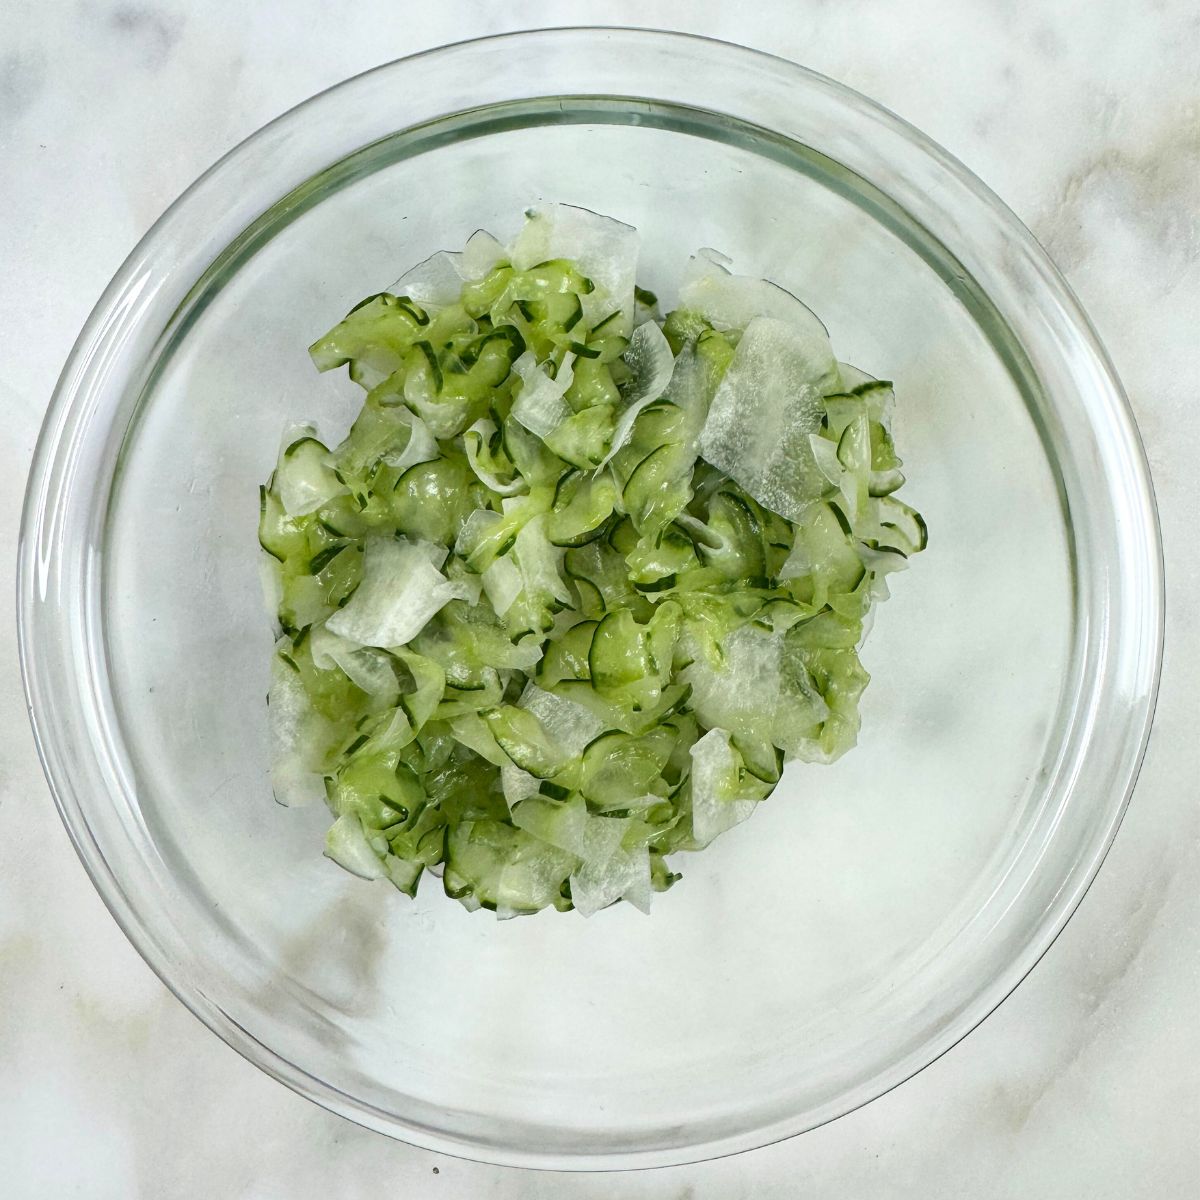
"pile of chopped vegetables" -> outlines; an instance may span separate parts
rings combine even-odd
[[[310,348],[320,371],[345,365],[367,397],[346,438],[331,451],[309,426],[290,430],[261,499],[260,535],[279,624],[270,695],[275,797],[286,806],[320,797],[334,814],[325,853],[349,871],[414,893],[425,868],[441,873],[447,896],[506,915],[572,907],[587,915],[623,899],[643,909],[678,878],[668,856],[704,848],[771,794],[789,758],[828,763],[855,743],[866,676],[857,653],[870,604],[886,594],[885,576],[926,545],[925,523],[894,495],[904,480],[889,430],[893,387],[835,359],[826,330],[806,306],[773,283],[730,273],[727,260],[707,250],[691,260],[672,312],[660,319],[655,297],[635,284],[639,239],[633,227],[577,208],[555,205],[533,211],[508,247],[479,231],[460,253],[440,252],[358,307]]]

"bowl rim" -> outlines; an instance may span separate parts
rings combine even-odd
[[[1105,349],[1070,288],[1039,243],[1012,211],[963,164],[909,123],[853,89],[782,57],[727,41],[679,31],[630,26],[576,25],[512,31],[440,45],[379,65],[316,93],[259,128],[210,166],[164,212],[133,249],[89,315],[59,377],[35,447],[22,513],[17,576],[17,632],[22,679],[37,751],[54,800],[80,861],[119,927],[162,982],[200,1020],[249,1061],[296,1092],[355,1122],[435,1152],[500,1164],[555,1170],[622,1170],[680,1164],[730,1155],[783,1140],[859,1108],[918,1073],[963,1039],[1006,999],[1048,950],[1087,892],[1116,835],[1138,777],[1152,723],[1161,669],[1165,611],[1161,532],[1145,451],[1128,402]],[[55,571],[64,551],[56,536],[56,519],[77,460],[88,408],[88,377],[116,336],[117,319],[142,284],[172,218],[188,206],[198,190],[273,134],[297,128],[315,107],[376,77],[424,60],[451,59],[470,48],[537,38],[559,41],[597,37],[704,47],[708,53],[789,73],[797,82],[861,109],[967,191],[1035,261],[1063,315],[1092,356],[1090,366],[1106,390],[1110,418],[1141,510],[1128,515],[1140,539],[1136,548],[1145,575],[1137,694],[1122,773],[1114,781],[1113,798],[1082,867],[1078,863],[1031,941],[923,1062],[903,1067],[870,1094],[810,1122],[799,1119],[717,1141],[664,1150],[567,1154],[485,1145],[388,1115],[308,1073],[256,1038],[193,983],[180,982],[178,965],[137,911],[95,837],[86,814],[87,804],[64,750],[40,643],[58,613],[52,596]]]

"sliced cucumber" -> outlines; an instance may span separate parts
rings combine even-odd
[[[592,470],[600,466],[605,458],[605,450],[609,444],[614,430],[614,406],[610,403],[600,403],[568,416],[544,437],[545,445],[558,457],[582,470]]]
[[[565,765],[568,755],[564,748],[553,740],[536,715],[531,711],[510,705],[504,705],[484,713],[484,720],[497,744],[517,767],[541,779],[551,779]]]
[[[584,620],[573,626],[556,638],[551,638],[546,644],[545,652],[538,668],[538,678],[542,683],[550,685],[566,680],[573,681],[590,680],[589,655],[593,638],[598,622],[594,620]]]
[[[329,464],[329,451],[315,436],[310,426],[302,426],[286,436],[275,473],[274,485],[284,512],[293,519],[316,511],[346,489]]]
[[[589,475],[577,469],[562,477],[558,483],[548,525],[549,539],[557,546],[569,547],[583,545],[600,535],[612,515],[617,496],[616,484],[608,474]]]

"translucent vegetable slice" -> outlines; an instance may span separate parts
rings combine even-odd
[[[286,807],[304,807],[324,798],[325,792],[322,776],[324,749],[334,733],[330,725],[313,706],[298,669],[288,652],[292,649],[290,638],[281,638],[272,660],[269,705],[269,724],[272,747],[271,782],[275,800]]]
[[[463,264],[463,254],[440,250],[408,270],[393,284],[389,291],[400,296],[405,296],[427,309],[444,307],[455,303],[459,300],[465,275]]]
[[[519,702],[520,706],[533,714],[554,743],[560,746],[569,757],[580,755],[589,744],[605,730],[605,723],[592,712],[571,699],[544,691],[532,682],[526,685]]]
[[[674,367],[674,359],[669,344],[658,325],[649,320],[636,328],[623,357],[633,376],[623,399],[624,406],[617,419],[609,450],[600,464],[601,469],[628,441],[637,417],[646,406],[664,395],[669,387]]]
[[[771,281],[729,273],[726,264],[699,256],[692,259],[687,278],[680,289],[680,307],[697,314],[720,330],[745,330],[755,319],[766,318],[778,320],[791,327],[799,344],[803,345],[815,381],[823,394],[841,387],[841,378],[825,327],[814,313],[796,297]]]
[[[573,378],[569,357],[557,366],[556,374],[552,377],[531,352],[527,351],[513,364],[513,371],[521,379],[521,388],[512,407],[512,416],[529,431],[543,438],[549,435],[572,415],[572,410],[564,398]]]
[[[690,782],[693,838],[700,848],[707,846],[718,836],[750,816],[761,796],[749,793],[743,780],[740,757],[732,746],[729,733],[722,728],[712,728],[691,747],[692,768]]]
[[[293,518],[307,515],[322,507],[345,489],[328,462],[328,450],[317,438],[315,428],[309,424],[295,427],[285,435],[275,475],[275,485],[284,513]]]
[[[631,226],[583,208],[562,204],[551,204],[527,211],[527,221],[509,249],[512,264],[518,270],[524,270],[551,259],[570,259],[594,285],[594,290],[583,298],[585,322],[592,327],[611,317],[615,333],[631,333],[639,246],[638,232]]]
[[[445,551],[428,542],[415,542],[402,538],[373,537],[366,544],[363,581],[346,604],[327,620],[327,628],[335,634],[362,645],[384,647],[404,646],[422,630],[431,618],[450,601],[463,595],[463,586],[448,581],[437,568],[445,560]]]
[[[810,437],[819,430],[824,410],[822,388],[825,376],[824,360],[812,353],[811,339],[797,332],[791,324],[767,316],[753,319],[746,328],[714,396],[699,440],[702,457],[734,479],[765,507],[794,521],[800,519],[807,504],[822,494],[826,481],[814,458]]]
[[[585,916],[593,915],[619,900],[625,900],[647,914],[650,910],[652,891],[648,850],[644,847],[629,851],[621,849],[604,862],[592,861],[584,862],[570,877],[571,896],[574,907]]]
[[[829,712],[828,705],[809,675],[804,658],[790,633],[779,633],[748,622],[732,631],[719,642],[720,659],[714,664],[703,654],[681,672],[680,678],[692,687],[691,708],[703,725],[747,737],[764,736],[785,751],[795,752],[819,731]]]

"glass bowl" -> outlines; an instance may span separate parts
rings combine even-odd
[[[64,371],[36,452],[20,547],[20,648],[45,771],[78,852],[118,923],[170,988],[227,1043],[295,1090],[364,1125],[432,1149],[506,1164],[585,1169],[669,1164],[735,1152],[803,1131],[868,1101],[929,1063],[981,1020],[1028,971],[1071,914],[1109,846],[1134,782],[1152,714],[1163,626],[1160,551],[1147,465],[1117,380],[1077,303],[1034,239],[979,181],[920,134],[863,97],[785,61],[713,41],[649,31],[561,28],[467,42],[394,63],[335,87],[265,127],[197,180],[137,247],[92,314]],[[645,916],[622,905],[590,919],[553,913],[502,923],[448,901],[429,878],[415,900],[350,877],[321,856],[324,815],[276,807],[269,791],[264,697],[272,637],[259,589],[256,485],[269,473],[283,424],[312,416],[336,440],[358,404],[353,384],[313,373],[304,347],[362,296],[385,288],[406,266],[484,226],[507,235],[527,205],[545,198],[580,204],[638,225],[644,237],[642,283],[668,296],[688,254],[706,244],[798,293],[827,321],[840,357],[896,381],[908,498],[928,517],[931,547],[894,585],[863,651],[871,675],[859,748],[832,767],[794,765],[770,802],[704,854],[680,859],[685,878]]]

